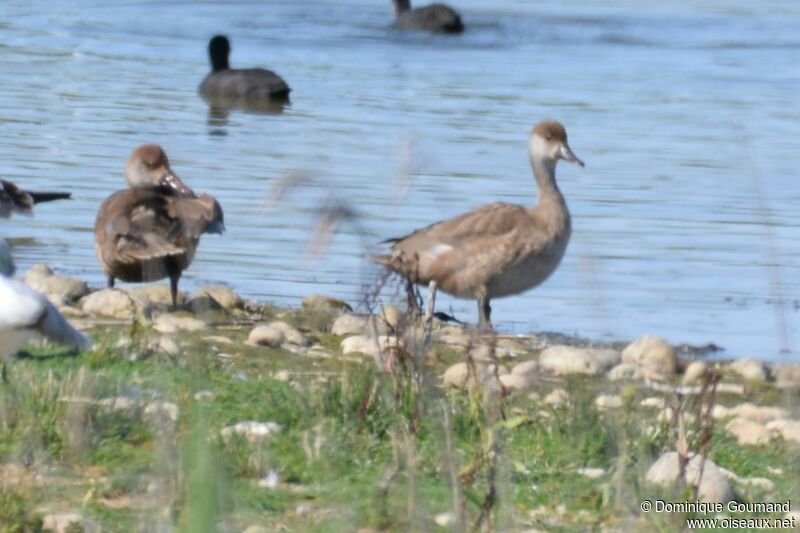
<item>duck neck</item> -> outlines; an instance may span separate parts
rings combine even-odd
[[[216,72],[229,69],[229,62],[227,54],[216,53],[212,53],[210,57],[211,66],[213,71]]]
[[[411,5],[410,0],[394,0],[395,12],[397,16],[408,11],[411,9]]]
[[[557,185],[555,176],[556,160],[547,160],[531,157],[531,163],[536,181],[538,190],[537,195],[537,205],[555,202],[559,204],[564,204],[564,199]]]

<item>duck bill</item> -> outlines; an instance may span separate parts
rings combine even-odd
[[[576,164],[582,167],[584,166],[584,162],[575,155],[570,148],[566,143],[562,144],[560,154],[561,158],[568,161]]]
[[[194,196],[193,190],[184,184],[184,182],[175,174],[171,171],[167,171],[161,178],[159,185],[164,188],[172,190],[181,195],[188,196]]]

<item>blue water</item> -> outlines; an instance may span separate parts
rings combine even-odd
[[[316,291],[356,301],[376,272],[364,261],[365,246],[494,200],[533,204],[535,191],[526,153],[526,138],[533,124],[549,116],[565,123],[573,150],[588,163],[584,169],[562,163],[558,178],[573,215],[574,237],[559,271],[537,290],[493,302],[495,326],[506,332],[555,331],[603,340],[627,339],[649,332],[675,341],[726,347],[725,354],[796,360],[800,298],[800,189],[796,167],[800,150],[800,4],[794,0],[661,2],[621,1],[458,1],[468,31],[457,38],[392,30],[390,1],[178,2],[58,2],[5,0],[0,6],[0,175],[32,189],[64,188],[74,192],[73,202],[40,206],[35,218],[2,221],[2,233],[17,240],[15,252],[21,270],[44,260],[59,271],[103,285],[93,250],[93,218],[102,199],[123,185],[121,170],[130,151],[141,142],[160,142],[171,157],[174,170],[196,190],[216,195],[225,209],[227,234],[206,237],[181,286],[188,290],[207,283],[225,283],[251,297],[289,305]],[[214,117],[194,90],[207,71],[206,42],[216,32],[231,36],[234,66],[267,66],[279,72],[293,87],[292,105],[276,116],[232,110],[227,117]],[[342,224],[321,259],[308,254],[319,207],[332,200],[344,202],[358,213],[358,225]],[[470,322],[477,318],[473,302],[443,298],[439,306]],[[272,203],[274,187],[289,176],[304,176],[304,184]]]

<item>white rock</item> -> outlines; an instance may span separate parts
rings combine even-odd
[[[44,294],[56,305],[71,304],[78,301],[81,298],[89,294],[90,290],[85,282],[77,279],[55,274],[46,264],[41,263],[34,266],[29,270],[24,279],[25,283],[35,290]]]
[[[768,429],[781,435],[784,440],[800,443],[800,421],[789,419],[777,419],[769,422],[765,425]]]
[[[569,397],[568,393],[563,389],[559,388],[552,391],[544,397],[543,402],[546,404],[556,407],[563,405],[568,401]]]
[[[248,337],[247,344],[254,346],[263,346],[278,347],[286,345],[303,346],[308,346],[308,341],[302,333],[298,329],[283,321],[277,321],[266,325],[258,325],[251,331]]]
[[[764,424],[772,420],[791,418],[791,414],[787,409],[775,406],[759,406],[749,402],[745,402],[730,409],[730,411],[733,415],[752,420]]]
[[[539,363],[543,370],[559,375],[579,374],[596,375],[619,363],[619,355],[615,350],[602,349],[580,348],[561,345],[556,345],[545,349],[540,356]]]
[[[226,427],[221,430],[221,434],[224,438],[228,438],[234,435],[241,435],[251,442],[257,442],[265,439],[282,430],[280,425],[274,422],[243,421],[231,426]]]
[[[347,335],[358,335],[367,333],[368,321],[367,317],[350,314],[344,314],[338,317],[337,317],[332,326],[331,332],[336,335],[346,336]]]
[[[735,383],[719,383],[717,386],[717,394],[731,394],[742,395],[745,393],[745,389],[743,385]]]
[[[736,416],[736,412],[732,409],[723,405],[715,404],[712,408],[712,417],[716,420],[733,417]]]
[[[704,361],[692,361],[685,369],[682,379],[682,383],[686,385],[695,385],[701,383],[704,375],[708,366]]]
[[[161,420],[166,419],[173,423],[178,421],[180,409],[175,403],[163,400],[157,400],[148,404],[145,408],[144,413],[146,417],[156,420]]]
[[[691,454],[685,469],[685,479],[687,483],[698,488],[698,496],[701,501],[726,503],[734,498],[728,481],[718,466],[708,458],[703,461],[701,455]],[[680,473],[679,466],[679,457],[677,452],[668,452],[663,455],[651,466],[646,475],[647,482],[658,485],[671,487],[675,484]],[[700,478],[701,465],[702,463],[702,478]]]
[[[443,385],[457,388],[461,388],[465,387],[469,379],[469,368],[467,363],[463,362],[452,364],[449,368],[448,367],[442,376]]]
[[[664,398],[660,397],[650,397],[641,401],[640,404],[643,407],[654,408],[662,410],[666,407],[666,402]]]
[[[756,445],[765,444],[769,442],[771,438],[771,432],[765,425],[755,421],[741,417],[737,417],[730,421],[725,427],[726,431],[736,438],[739,445]]]
[[[614,381],[627,380],[631,381],[644,379],[645,373],[643,369],[638,365],[625,363],[621,363],[613,367],[607,374],[607,379]]]
[[[171,292],[170,288],[168,284],[159,283],[155,284],[135,287],[128,290],[128,293],[135,298],[149,304],[167,307],[171,307],[172,303]],[[179,291],[177,295],[177,301],[178,305],[182,305],[186,300],[185,294]]]
[[[215,396],[213,392],[209,390],[201,390],[194,394],[193,398],[197,401],[201,401],[212,400]]]
[[[381,342],[380,337],[376,339],[372,337],[364,335],[355,335],[341,340],[340,346],[341,350],[344,355],[355,353],[359,353],[373,357],[377,357],[379,355]]]
[[[173,356],[177,356],[180,352],[180,348],[176,342],[176,341],[168,337],[160,337],[154,342],[153,342],[151,347],[155,350],[160,351],[168,355]]]
[[[600,395],[595,399],[595,404],[599,410],[604,410],[618,408],[622,407],[622,398],[617,395]]]
[[[382,308],[378,314],[378,319],[386,324],[391,328],[397,329],[402,327],[406,322],[405,315],[398,307],[391,305],[387,305]]]
[[[766,478],[760,477],[753,477],[751,478],[739,478],[738,482],[745,486],[752,487],[762,490],[766,492],[774,492],[776,489],[776,484],[772,481]]]
[[[524,391],[532,387],[534,383],[532,379],[527,375],[510,373],[510,374],[499,375],[499,380],[505,390],[514,391]]]
[[[173,334],[179,331],[199,331],[204,329],[208,326],[202,321],[192,317],[175,315],[167,313],[158,316],[153,325],[154,329],[159,332],[165,334]]]
[[[652,336],[644,336],[635,340],[624,349],[622,353],[622,362],[639,365],[661,376],[668,377],[675,374],[677,366],[677,356],[674,348],[667,343],[664,339]]]
[[[772,374],[775,378],[776,386],[780,388],[795,388],[800,387],[800,364],[781,364],[772,367]]]
[[[53,513],[43,516],[42,529],[46,531],[51,531],[55,533],[64,533],[78,531],[85,533],[92,533],[101,531],[98,524],[76,512],[65,512],[61,513]]]
[[[434,520],[437,525],[443,528],[449,528],[454,525],[456,521],[456,517],[455,513],[451,512],[447,512],[443,513],[440,513],[436,515]]]
[[[532,360],[528,361],[521,362],[514,366],[511,371],[511,374],[522,375],[533,375],[539,373],[539,365],[538,361]]]
[[[465,348],[471,345],[473,340],[471,334],[463,328],[452,326],[447,326],[438,331],[436,336],[436,340],[444,344]]]
[[[207,342],[216,344],[229,345],[233,343],[232,339],[228,337],[223,336],[219,335],[211,335],[209,336],[205,336],[201,339]]]
[[[132,398],[124,396],[116,396],[118,397],[113,397],[101,399],[96,402],[97,405],[107,411],[114,412],[125,412],[130,413],[138,409],[139,405],[137,401]]]
[[[201,288],[193,294],[192,299],[193,299],[205,296],[209,297],[218,303],[223,308],[229,310],[244,308],[244,301],[239,295],[229,288],[221,285],[214,285]]]
[[[730,363],[727,367],[728,369],[747,381],[762,383],[768,381],[768,374],[767,369],[764,363],[754,358],[743,358]]]
[[[347,303],[342,300],[329,296],[318,294],[314,294],[304,297],[301,305],[305,308],[320,308],[334,310],[352,311],[352,307]]]
[[[601,477],[605,474],[605,470],[601,468],[596,468],[586,467],[577,469],[577,473],[582,475],[591,479],[597,479]]]
[[[270,533],[270,530],[265,527],[258,525],[250,525],[241,532],[244,533]]]
[[[140,300],[133,297],[126,292],[120,289],[104,289],[91,293],[80,300],[80,309],[87,314],[107,316],[124,320],[133,318],[137,311],[145,308],[145,304]]]

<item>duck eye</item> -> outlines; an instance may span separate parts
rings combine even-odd
[[[546,140],[550,141],[551,139],[552,141],[552,136],[553,135],[550,134],[546,135]]]

